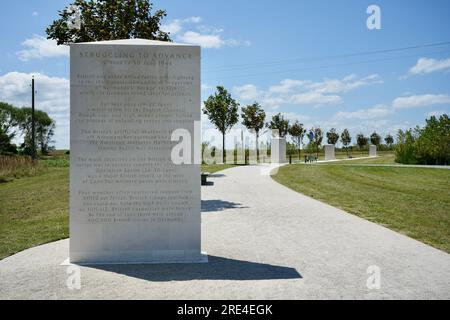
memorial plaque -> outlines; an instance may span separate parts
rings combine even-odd
[[[331,144],[327,145],[324,145],[325,159],[325,161],[335,160],[335,145]]]
[[[201,253],[200,164],[174,164],[171,160],[171,150],[179,141],[171,141],[171,133],[179,127],[188,130],[192,138],[190,153],[193,157],[200,148],[194,148],[194,121],[200,121],[200,47],[148,40],[135,39],[72,44],[71,49],[71,122],[70,136],[71,146],[70,187],[70,262],[75,263],[138,263],[199,262],[205,260]]]
[[[286,139],[277,137],[278,138],[272,138],[271,141],[271,163],[286,163]]]
[[[376,157],[377,155],[377,146],[375,145],[370,145],[369,148],[369,156],[372,157]]]

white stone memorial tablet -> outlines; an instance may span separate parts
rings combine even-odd
[[[71,149],[70,182],[70,262],[75,263],[139,263],[200,262],[205,260],[201,253],[200,164],[175,165],[171,160],[171,150],[179,141],[171,141],[171,133],[178,128],[187,129],[194,140],[194,121],[200,121],[200,47],[148,40],[135,39],[71,44],[71,124],[70,133]],[[192,158],[198,149],[190,142]]]
[[[328,145],[324,145],[325,159],[325,161],[335,160],[335,145],[330,144]]]
[[[278,138],[272,138],[271,141],[271,163],[286,163],[286,139],[277,137]]]
[[[370,145],[369,148],[369,156],[372,157],[376,157],[377,155],[377,146],[375,145]]]

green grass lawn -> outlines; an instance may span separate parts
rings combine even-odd
[[[379,157],[367,158],[363,159],[347,160],[343,161],[333,162],[333,164],[340,165],[345,165],[366,164],[394,164],[398,165],[399,164],[395,162],[395,154],[391,153],[393,154],[387,154]],[[327,164],[322,164],[325,165],[331,165],[331,163],[325,163]]]
[[[353,151],[348,154],[344,151],[336,150],[335,155],[336,160],[341,160],[349,159],[349,155],[354,158],[366,157],[370,156],[368,151]],[[383,162],[386,163],[394,163],[395,156],[393,151],[378,151],[378,155],[381,155],[377,159],[383,159],[383,161],[387,161],[388,158],[390,162]],[[318,160],[325,160],[325,154],[323,150],[320,150]],[[301,162],[304,162],[304,156],[310,154],[304,151],[302,151],[300,161]],[[299,159],[297,154],[292,155],[292,162],[299,162]],[[368,161],[366,160],[348,160],[352,163],[357,163],[357,161]],[[312,156],[316,156],[316,153],[311,153]],[[287,156],[287,160],[289,160],[289,156]],[[376,162],[368,162],[371,163],[378,163]],[[367,159],[373,161],[374,159]],[[346,161],[342,163],[347,163]]]
[[[237,165],[227,164],[215,164],[211,165],[202,165],[201,167],[201,171],[204,172],[214,173],[220,171],[236,166]]]
[[[0,184],[0,259],[27,248],[40,244],[68,237],[69,177],[68,168],[49,168],[46,172],[36,176],[19,178],[9,182]]]
[[[280,183],[294,190],[366,219],[382,225],[450,253],[450,170],[439,169],[388,167],[376,167],[344,165],[323,165],[290,165],[280,168],[277,174],[273,178]]]

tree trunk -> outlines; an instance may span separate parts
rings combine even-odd
[[[224,164],[226,163],[225,150],[225,133],[221,134],[223,135],[223,140],[222,138],[223,142],[222,140],[223,143],[222,150],[222,159]]]
[[[256,151],[257,161],[257,165],[259,162],[259,134],[260,133],[256,132]]]

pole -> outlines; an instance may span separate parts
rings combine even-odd
[[[35,80],[33,75],[32,80],[32,108],[31,112],[32,138],[31,144],[32,142],[32,151],[31,149],[32,155],[32,159],[35,160],[36,160],[36,153],[35,126]]]

